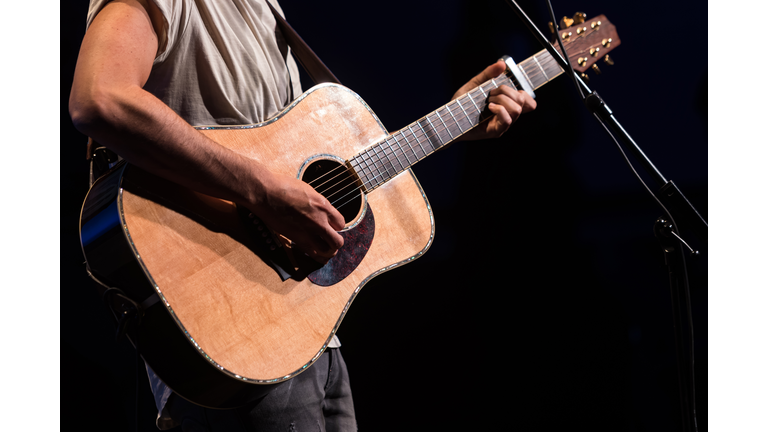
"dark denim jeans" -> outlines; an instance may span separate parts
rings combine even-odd
[[[203,408],[174,395],[168,400],[168,411],[172,417],[180,423],[182,432],[239,432],[272,431],[288,432],[323,431],[356,431],[357,429],[347,368],[339,349],[328,349],[309,369],[277,388],[255,404],[250,404],[240,408],[229,410],[219,410]]]

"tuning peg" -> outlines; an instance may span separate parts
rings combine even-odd
[[[555,26],[554,25],[552,21],[548,22],[549,29],[552,34],[555,34],[556,32]]]
[[[564,16],[561,20],[559,24],[562,29],[568,28],[572,25],[574,24],[574,20],[570,18]]]
[[[601,72],[599,68],[596,63],[591,66],[591,67],[596,74],[599,75],[601,74]]]
[[[585,84],[589,84],[589,76],[585,73],[582,72],[580,75]]]
[[[586,14],[582,12],[577,12],[573,17],[573,24],[580,24],[586,21]]]
[[[614,65],[614,60],[609,56],[611,55],[606,55],[604,58],[604,62],[609,65],[611,66]]]

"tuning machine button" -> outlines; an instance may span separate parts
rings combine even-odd
[[[580,75],[585,84],[589,84],[589,76],[585,73],[582,72]]]
[[[604,48],[605,46],[606,48],[610,47],[612,40],[612,38],[605,38],[607,39],[602,39],[601,44],[602,44]]]
[[[591,23],[591,28],[597,30],[601,24],[601,21],[595,21]]]
[[[594,72],[598,75],[602,74],[597,64],[596,63],[591,66],[591,67]]]
[[[574,18],[569,18],[564,16],[559,23],[561,28],[565,29],[570,27],[575,24],[581,24],[585,22],[586,18],[586,14],[582,12],[576,12],[573,17]]]
[[[600,48],[598,47],[596,48],[591,48],[590,51],[589,50],[591,56],[596,57],[598,55]]]
[[[580,66],[584,66],[587,63],[588,59],[588,58],[583,57],[579,57],[577,60],[577,61]]]
[[[606,55],[604,58],[604,62],[609,65],[611,66],[614,65],[614,60],[609,56],[611,55]]]

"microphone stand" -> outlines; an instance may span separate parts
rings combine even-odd
[[[669,273],[676,346],[683,429],[685,431],[697,431],[695,405],[693,362],[693,328],[690,312],[690,296],[688,288],[688,278],[682,244],[686,246],[694,257],[698,255],[679,235],[681,225],[691,229],[706,247],[708,234],[708,224],[672,181],[667,181],[615,118],[612,111],[598,94],[590,90],[574,71],[571,66],[549,42],[514,0],[505,0],[531,32],[557,62],[566,74],[571,76],[589,112],[603,125],[614,140],[619,139],[631,152],[657,184],[659,188],[655,193],[651,192],[667,216],[658,219],[654,227],[655,234],[662,244]],[[683,329],[687,324],[690,336],[689,344],[685,345]],[[548,2],[553,25],[557,26],[551,6]],[[558,42],[563,46],[558,31]],[[687,315],[687,322],[682,319]]]

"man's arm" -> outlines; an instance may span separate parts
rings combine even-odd
[[[84,38],[78,59],[69,104],[70,114],[78,130],[114,151],[133,164],[196,191],[238,203],[250,209],[273,229],[294,241],[298,247],[319,261],[327,261],[343,245],[343,238],[336,232],[344,227],[344,218],[325,198],[305,183],[291,177],[274,175],[268,168],[254,160],[244,157],[212,141],[193,128],[161,101],[142,89],[148,78],[158,49],[157,29],[162,21],[156,6],[148,0],[120,0],[111,2],[95,17]]]

